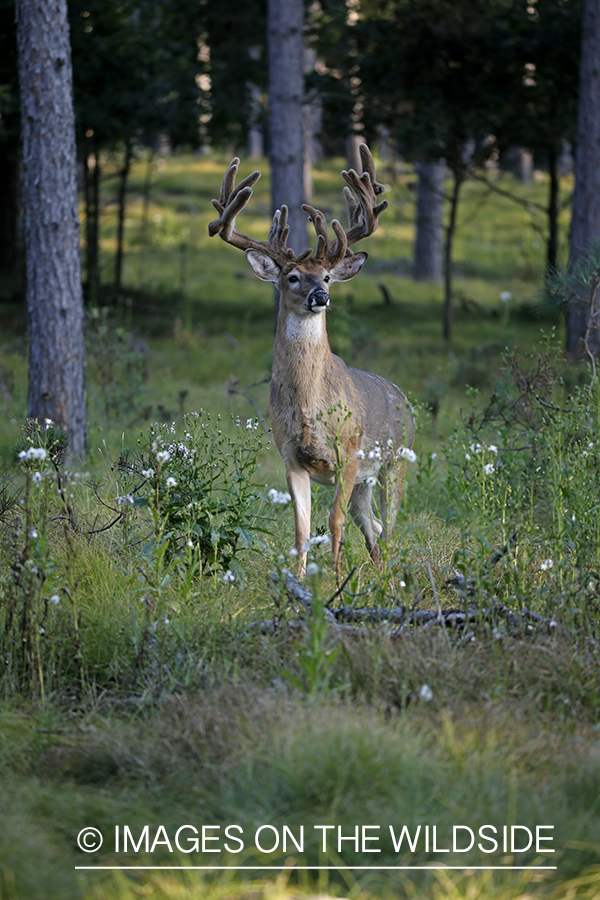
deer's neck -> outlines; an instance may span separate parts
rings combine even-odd
[[[288,395],[290,400],[307,412],[321,408],[323,382],[332,360],[326,329],[325,313],[309,316],[299,316],[292,312],[281,310],[279,314],[274,352],[273,379]]]

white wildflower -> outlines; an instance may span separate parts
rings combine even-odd
[[[42,625],[39,629],[39,633],[42,637],[45,633],[45,629]]]
[[[551,569],[554,565],[553,559],[549,558],[548,558],[541,563],[540,568],[542,571],[546,571]]]
[[[306,570],[306,575],[310,576],[318,574],[319,568],[318,563],[312,562],[307,565]]]
[[[419,692],[419,697],[426,702],[430,702],[433,698],[433,691],[427,684],[423,684]]]
[[[326,545],[330,543],[330,539],[329,535],[325,534],[320,534],[307,539],[306,546],[307,551],[313,547],[322,544]]]
[[[157,451],[156,457],[158,462],[162,464],[166,463],[170,458],[170,454],[167,450]]]
[[[33,483],[35,484],[39,484],[42,480],[42,474],[39,472],[35,472],[32,477]]]
[[[376,485],[377,481],[376,477],[372,476],[369,476],[366,480],[367,485],[372,487]]]
[[[387,441],[387,447],[389,450],[393,449],[393,441],[390,437]]]
[[[557,623],[553,618],[549,623],[549,627],[552,629],[556,628],[557,627]]]
[[[489,463],[484,465],[484,471],[486,475],[490,475],[494,473],[495,469],[494,465],[491,463]]]
[[[505,303],[509,302],[512,298],[513,294],[509,291],[504,291],[500,293],[499,297],[502,302]]]
[[[593,450],[594,448],[594,444],[593,442],[589,442],[588,444],[588,448],[589,450]]]
[[[398,585],[400,589],[404,589],[406,587],[406,583],[404,580],[400,580],[398,584]]]
[[[434,453],[431,454],[431,460],[437,460],[438,458],[438,454],[434,452]]]
[[[55,594],[50,597],[50,602],[55,605],[59,605],[60,603],[60,598],[58,594]]]
[[[471,457],[472,456],[468,453],[465,453],[465,459],[468,461],[470,461]]]
[[[43,448],[35,448],[31,447],[26,451],[20,451],[18,455],[19,459],[24,460],[29,460],[33,459],[42,461],[46,459],[47,455],[47,451]]]
[[[50,418],[45,418],[44,420],[45,424],[47,427],[53,425],[53,420]]]
[[[278,504],[285,505],[291,501],[291,495],[287,492],[281,492],[273,488],[268,491],[268,498],[273,505]]]
[[[223,576],[223,581],[228,584],[232,583],[235,581],[235,577],[234,573],[230,570],[227,570]]]
[[[400,457],[406,459],[410,462],[413,463],[417,461],[417,455],[412,449],[407,447],[403,447],[400,451]]]
[[[29,532],[31,538],[35,539],[38,537],[38,533],[36,529],[34,528],[30,530],[30,534]]]
[[[496,445],[492,444],[487,447],[489,452],[496,454],[498,453],[498,448]]]
[[[132,494],[128,494],[130,495],[124,495],[117,498],[117,502],[119,505],[123,503],[129,503],[130,505],[134,505],[134,498]]]
[[[194,548],[194,544],[192,540],[190,538],[187,543],[188,548],[192,549]]]
[[[364,460],[365,458],[365,452],[361,449],[359,449],[356,454],[357,458],[360,460]]]
[[[292,557],[298,557],[299,554],[297,549],[294,547],[289,550],[289,555]]]
[[[143,469],[141,473],[143,477],[149,479],[153,478],[155,474],[153,469],[149,468],[150,469]]]
[[[177,486],[177,482],[175,478],[171,477],[168,477],[166,481],[166,485],[167,489],[173,488]]]

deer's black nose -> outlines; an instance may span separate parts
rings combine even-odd
[[[330,299],[328,293],[322,289],[317,289],[309,294],[309,302],[311,309],[317,309],[326,308],[329,304]]]

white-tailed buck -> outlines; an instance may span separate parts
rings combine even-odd
[[[243,250],[257,277],[275,284],[281,292],[270,391],[270,419],[275,442],[285,464],[288,485],[293,501],[300,572],[304,572],[310,532],[311,506],[310,479],[335,486],[330,521],[333,561],[338,572],[345,517],[349,511],[361,529],[372,558],[379,559],[378,536],[385,540],[391,535],[402,496],[406,461],[414,436],[414,420],[404,394],[393,384],[377,375],[349,367],[330,351],[324,314],[330,303],[329,284],[351,279],[359,272],[369,255],[365,252],[352,253],[349,246],[373,233],[388,202],[377,200],[385,188],[376,181],[374,162],[366,145],[360,145],[363,174],[342,170],[349,220],[348,232],[334,219],[331,224],[335,237],[330,240],[324,213],[308,205],[302,205],[316,229],[317,247],[297,255],[286,244],[289,231],[286,206],[275,213],[267,241],[254,240],[237,230],[236,217],[247,204],[261,172],[255,171],[235,187],[239,159],[232,160],[223,181],[219,200],[212,200],[220,218],[210,223],[208,232]],[[382,524],[372,514],[372,492],[375,484],[379,483]]]

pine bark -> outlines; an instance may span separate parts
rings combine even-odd
[[[125,143],[123,165],[119,177],[118,198],[117,239],[117,246],[115,260],[115,276],[114,283],[115,301],[120,307],[120,296],[124,251],[124,228],[126,205],[127,184],[130,171],[133,154],[133,148],[131,140],[127,139]]]
[[[288,244],[297,254],[308,247],[306,224],[307,217],[300,207],[305,202],[304,187],[304,146],[303,131],[304,121],[304,23],[303,0],[268,0],[269,105],[269,154],[271,166],[273,211],[280,209],[283,204],[288,205],[290,232]]]
[[[438,162],[420,162],[417,168],[419,178],[418,187],[416,232],[414,266],[414,279],[436,282],[441,281],[443,269],[442,258],[442,243],[443,196],[445,173],[445,164]]]
[[[76,158],[71,59],[66,0],[19,0],[17,7],[17,33],[23,157],[23,186],[29,351],[28,416],[41,420],[48,417],[71,434],[71,453],[82,456],[86,446],[85,358],[82,291],[79,246],[79,223],[76,182]]]
[[[454,312],[453,308],[452,261],[453,242],[455,234],[457,213],[460,189],[465,175],[458,171],[453,171],[454,180],[450,203],[449,221],[446,230],[444,250],[444,300],[443,323],[443,336],[446,341],[450,341],[452,336],[453,316]]]
[[[571,268],[590,248],[590,242],[600,240],[600,0],[584,0],[580,70],[577,143],[575,166],[575,187],[572,211],[570,250],[570,264]],[[572,353],[580,351],[585,338],[590,316],[590,304],[582,295],[570,305],[567,314],[567,329],[566,338],[567,350]],[[596,356],[600,355],[600,337],[597,311],[588,337],[588,347]]]

